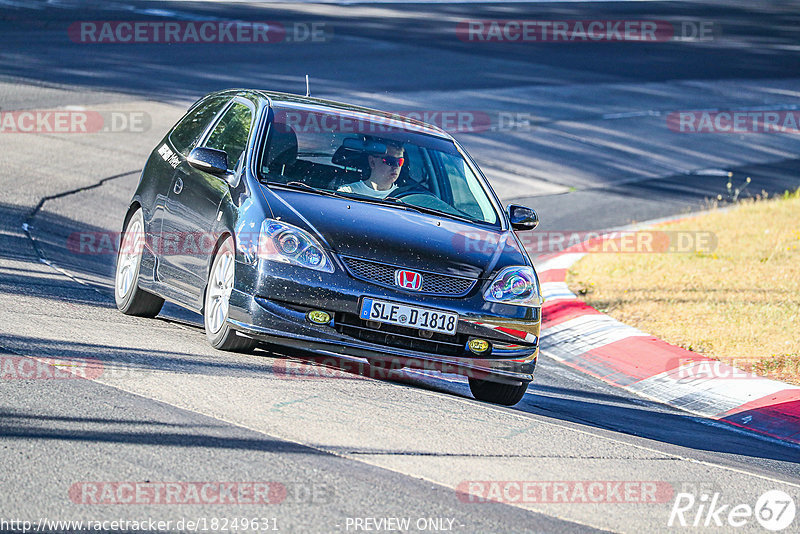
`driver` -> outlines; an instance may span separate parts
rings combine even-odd
[[[403,148],[401,144],[388,142],[385,155],[367,155],[369,168],[365,178],[357,182],[341,186],[337,190],[341,192],[353,193],[376,198],[385,198],[396,189],[395,183],[399,176],[402,167],[404,163]]]

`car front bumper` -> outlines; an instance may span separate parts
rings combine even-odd
[[[387,368],[407,367],[459,374],[490,381],[517,385],[532,381],[538,354],[540,318],[538,309],[484,303],[479,288],[472,297],[459,299],[424,297],[397,292],[354,279],[341,270],[331,274],[271,264],[268,272],[263,262],[255,265],[236,262],[236,283],[230,298],[229,323],[235,330],[256,339],[325,356],[357,357],[379,362]],[[367,341],[349,334],[343,327],[343,314],[358,315],[360,299],[365,296],[455,312],[459,314],[457,334],[449,343],[450,354]],[[492,344],[491,354],[478,355],[469,351],[466,341],[475,338],[485,339]],[[312,323],[307,317],[307,310],[326,310],[333,318],[331,322],[323,325]],[[464,342],[460,353],[452,354],[456,339]]]

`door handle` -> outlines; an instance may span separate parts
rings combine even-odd
[[[183,188],[183,183],[182,178],[178,177],[175,182],[173,190],[175,194],[180,194]]]

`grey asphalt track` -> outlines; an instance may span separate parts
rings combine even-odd
[[[512,127],[457,133],[505,200],[526,203],[539,211],[544,231],[601,229],[700,209],[719,196],[728,203],[727,172],[736,185],[752,179],[742,197],[800,187],[797,134],[680,134],[667,129],[665,115],[677,110],[796,109],[800,104],[800,5],[794,2],[642,2],[455,4],[316,4],[32,1],[0,0],[0,112],[77,106],[106,113],[147,115],[145,130],[90,134],[0,133],[0,357],[5,363],[21,356],[67,360],[92,359],[102,372],[93,380],[0,379],[0,520],[92,520],[262,517],[273,518],[284,532],[356,532],[359,518],[451,519],[456,532],[664,532],[687,529],[668,525],[674,497],[656,502],[520,502],[511,497],[504,504],[463,502],[455,490],[468,481],[653,481],[679,491],[719,495],[724,504],[753,504],[766,490],[781,489],[800,503],[800,448],[756,437],[633,396],[543,357],[523,402],[509,409],[473,401],[463,378],[410,373],[389,381],[336,371],[298,354],[259,349],[254,355],[231,355],[209,349],[198,317],[168,304],[157,320],[134,319],[116,312],[113,299],[113,254],[78,254],[68,240],[79,232],[116,232],[148,152],[194,99],[211,90],[240,85],[303,92],[303,74],[311,74],[313,94],[394,110],[470,111],[525,120]],[[702,42],[475,44],[455,38],[455,24],[466,19],[508,19],[712,21],[715,40]],[[275,20],[287,26],[322,22],[327,32],[324,42],[284,42],[272,45],[130,44],[94,45],[70,41],[67,28],[80,20]],[[276,481],[288,489],[286,502],[267,506],[240,504],[83,504],[71,499],[70,488],[84,482],[137,482]],[[762,531],[753,517],[740,531]],[[712,524],[700,530],[730,531]]]

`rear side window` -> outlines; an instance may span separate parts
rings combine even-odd
[[[230,169],[235,169],[239,160],[245,149],[252,121],[252,112],[246,104],[235,102],[226,112],[214,129],[205,145],[206,147],[226,151],[228,158],[228,165]]]
[[[203,102],[183,118],[170,134],[169,139],[178,152],[187,155],[208,125],[228,101],[230,97],[213,97]]]

